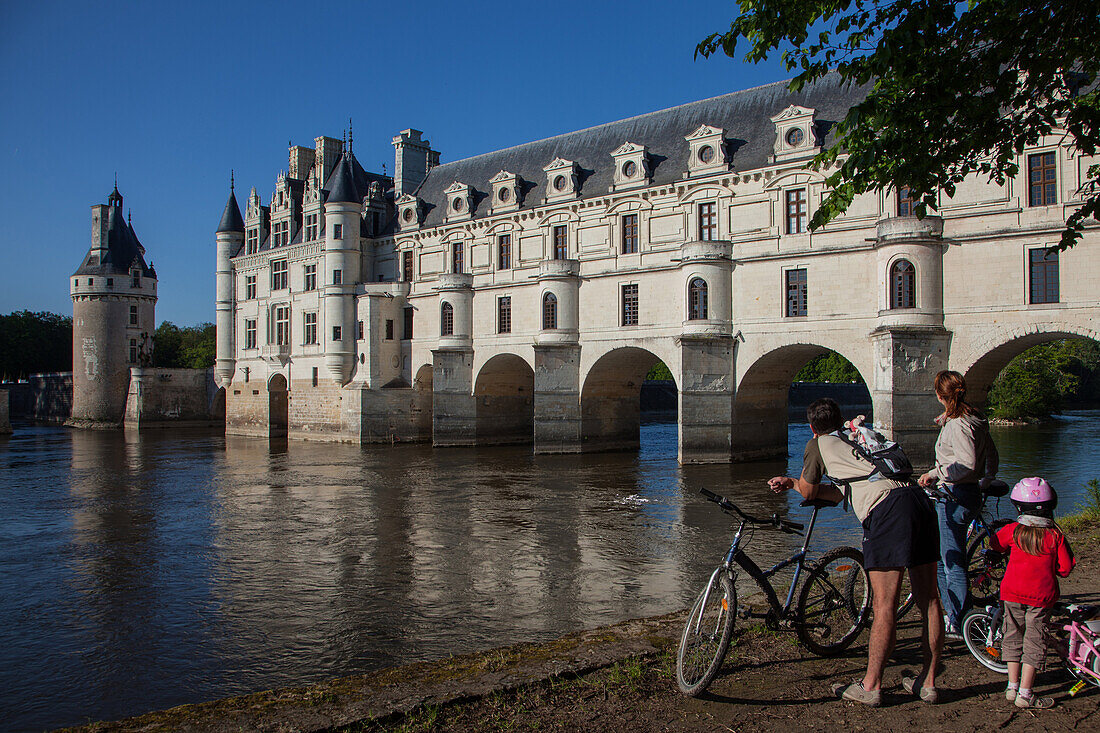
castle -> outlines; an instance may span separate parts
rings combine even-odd
[[[817,232],[808,231],[808,217],[823,198],[827,171],[808,170],[806,163],[830,141],[833,127],[864,92],[830,77],[795,94],[779,82],[448,163],[416,129],[396,135],[393,178],[363,170],[348,140],[318,136],[314,148],[295,146],[266,206],[253,187],[242,215],[232,190],[217,231],[217,382],[226,392],[226,433],[369,442],[430,441],[436,446],[530,443],[536,452],[575,452],[635,446],[639,435],[638,391],[649,368],[660,359],[673,373],[679,395],[679,457],[682,462],[711,462],[786,455],[786,390],[798,369],[816,354],[837,350],[854,364],[869,385],[876,420],[918,454],[934,440],[932,375],[949,367],[966,374],[978,403],[1006,361],[1035,343],[1068,336],[1096,337],[1099,230],[1091,225],[1075,249],[1048,253],[1075,204],[1090,160],[1056,130],[1020,155],[1020,174],[1000,185],[976,177],[939,196],[939,215],[917,219],[906,190],[884,190],[858,197],[844,215]]]

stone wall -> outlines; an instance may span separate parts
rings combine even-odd
[[[226,433],[232,435],[263,437],[270,437],[269,413],[269,396],[264,382],[259,380],[244,381],[240,380],[234,382],[226,393]]]
[[[7,434],[12,432],[9,416],[9,394],[8,390],[0,389],[0,434]]]
[[[160,368],[156,367],[132,367],[126,403],[125,426],[143,428],[177,426],[181,424],[204,425],[213,425],[221,421],[216,415],[216,399],[217,388],[213,378],[213,370]]]
[[[70,417],[71,412],[73,389],[72,373],[46,373],[32,375],[24,382],[8,383],[3,386],[9,393],[9,417],[48,422],[63,422]]]

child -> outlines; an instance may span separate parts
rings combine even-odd
[[[1055,704],[1052,698],[1034,696],[1031,690],[1038,666],[1043,663],[1046,651],[1045,634],[1051,607],[1059,597],[1058,577],[1067,577],[1076,562],[1067,540],[1052,518],[1057,498],[1052,487],[1042,478],[1035,477],[1022,479],[1012,490],[1010,498],[1019,513],[1018,521],[1002,528],[991,540],[990,548],[1001,553],[1011,551],[999,594],[1004,606],[1004,633],[1001,658],[1007,663],[1009,677],[1006,698],[1020,708],[1049,708]]]

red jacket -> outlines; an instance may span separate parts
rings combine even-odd
[[[1008,563],[1000,588],[1000,600],[1019,603],[1034,607],[1049,608],[1058,600],[1060,593],[1057,577],[1066,577],[1077,563],[1065,535],[1049,530],[1044,538],[1042,555],[1032,555],[1016,547],[1013,538],[1013,533],[1018,524],[1013,522],[1000,529],[990,541],[990,548],[999,552],[1010,552]]]

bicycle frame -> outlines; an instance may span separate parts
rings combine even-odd
[[[1076,676],[1081,677],[1085,674],[1094,679],[1094,684],[1100,685],[1100,675],[1084,665],[1089,653],[1100,656],[1096,643],[1098,637],[1086,627],[1082,631],[1082,625],[1078,622],[1074,621],[1062,627],[1069,633],[1067,641],[1067,652],[1065,656],[1067,667],[1072,666],[1075,670]]]

